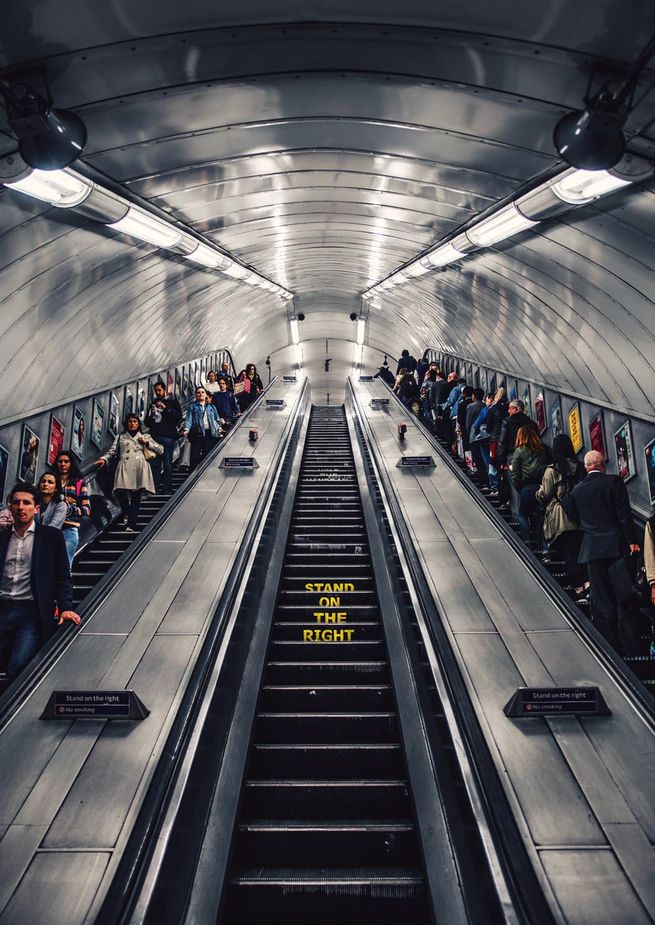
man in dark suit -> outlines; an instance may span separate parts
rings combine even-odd
[[[12,681],[27,664],[47,639],[66,621],[79,625],[80,617],[72,609],[72,583],[64,539],[60,530],[34,523],[40,499],[37,488],[28,483],[16,483],[8,499],[14,525],[0,531],[0,662],[5,663],[8,677]],[[59,611],[58,624],[54,618],[55,606]]]
[[[618,569],[622,559],[640,550],[635,541],[636,532],[625,485],[619,476],[606,474],[604,456],[596,450],[586,453],[584,461],[588,476],[574,488],[571,494],[570,514],[579,522],[584,533],[578,562],[587,566],[592,596],[594,620],[598,629],[616,650],[630,655],[636,650],[635,629],[630,618],[630,612],[622,604]]]

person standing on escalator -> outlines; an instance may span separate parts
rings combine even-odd
[[[79,544],[79,531],[82,521],[86,517],[91,517],[91,508],[89,491],[83,480],[79,466],[74,457],[67,451],[61,451],[54,460],[53,468],[59,479],[67,506],[67,513],[62,530],[71,569],[72,569],[74,556]]]
[[[194,402],[188,407],[184,423],[184,431],[188,438],[190,445],[190,471],[194,470],[202,459],[208,455],[224,433],[221,429],[219,416],[216,409],[208,400],[208,396],[204,387],[197,387],[195,393],[196,397]]]
[[[114,492],[119,501],[123,516],[127,518],[126,532],[136,532],[138,528],[138,518],[141,500],[143,493],[156,494],[155,487],[149,460],[156,454],[161,456],[164,451],[162,446],[154,440],[152,436],[141,432],[141,421],[137,415],[131,414],[126,418],[123,432],[116,437],[109,451],[96,461],[96,465],[103,468],[111,459],[117,459],[117,463],[114,484]]]
[[[182,419],[182,411],[178,398],[166,396],[166,385],[160,381],[154,385],[154,396],[144,423],[153,439],[163,447],[163,454],[158,454],[151,462],[156,492],[172,493],[172,473],[174,448],[179,436],[178,429]]]

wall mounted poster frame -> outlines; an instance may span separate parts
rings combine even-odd
[[[73,411],[71,433],[70,449],[73,454],[80,459],[83,455],[85,440],[86,422],[85,415],[79,407],[75,404]]]
[[[0,503],[4,502],[9,460],[9,453],[7,449],[0,445]]]
[[[167,396],[171,397],[173,396],[174,378],[174,373],[172,369],[168,369],[166,376],[166,392]]]
[[[520,398],[523,402],[526,414],[528,414],[531,407],[530,387],[527,383]]]
[[[181,393],[182,375],[180,366],[175,369],[174,395],[175,398],[180,399]]]
[[[602,411],[598,411],[591,419],[589,424],[590,444],[590,448],[595,451],[600,452],[605,460],[607,460],[607,450],[604,432],[603,418]]]
[[[543,434],[547,428],[545,400],[543,391],[540,391],[535,398],[535,419],[537,424],[539,435]]]
[[[510,402],[518,398],[518,388],[516,379],[510,379],[508,385],[508,389],[507,396]]]
[[[135,413],[136,397],[136,384],[133,383],[125,386],[123,409],[123,416],[124,420],[129,414]]]
[[[109,414],[107,428],[110,435],[114,437],[118,435],[120,427],[120,403],[117,395],[111,391],[109,403]]]
[[[63,450],[64,446],[65,429],[61,421],[53,414],[51,414],[50,421],[48,443],[47,456],[46,461],[49,466],[54,465],[55,460],[59,453]]]
[[[23,424],[20,449],[20,453],[18,471],[18,480],[34,483],[36,477],[38,457],[40,442],[39,438],[36,433],[29,428],[26,424]]]
[[[91,441],[98,449],[102,449],[103,445],[102,439],[104,430],[105,414],[104,408],[96,398],[94,397],[92,407],[91,432]]]
[[[650,501],[652,505],[655,505],[655,437],[644,447],[644,454],[649,491]]]
[[[619,427],[614,436],[615,448],[618,475],[622,478],[624,482],[629,480],[636,475],[636,469],[630,421],[628,419]]]
[[[551,403],[550,414],[551,440],[562,433],[563,433],[563,427],[561,403],[561,399],[558,397]]]
[[[144,379],[139,382],[137,387],[136,410],[140,420],[143,422],[146,414],[146,406],[147,396],[150,394],[148,390],[148,380]]]
[[[582,449],[584,445],[582,430],[581,413],[579,402],[575,402],[571,407],[568,414],[568,426],[569,434],[573,447],[575,453],[579,453]]]

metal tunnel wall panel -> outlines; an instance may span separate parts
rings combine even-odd
[[[206,0],[145,0],[127,16],[115,4],[92,10],[84,0],[43,0],[37,11],[12,0],[4,14],[0,68],[33,61],[43,67],[57,105],[77,109],[89,127],[86,161],[295,292],[297,310],[308,314],[307,374],[320,392],[326,389],[319,341],[344,337],[328,379],[345,381],[352,368],[352,336],[344,319],[360,308],[360,292],[557,161],[550,137],[560,114],[581,104],[591,69],[625,68],[655,29],[655,7],[638,1],[579,0],[574,18],[560,0],[545,7],[503,0],[493,5],[467,0],[453,7],[414,0],[410,4],[319,1],[310,5],[288,0],[274,10],[260,0],[210,6]],[[437,346],[648,418],[655,416],[654,332],[652,294],[654,214],[652,183],[603,201],[439,273],[431,273],[388,294],[369,313],[365,343],[380,353]],[[15,416],[206,350],[219,341],[232,346],[238,365],[284,351],[290,341],[286,308],[275,298],[104,234],[100,229],[5,191],[0,194],[0,332],[3,416]],[[647,72],[627,127],[632,151],[654,157],[652,72]],[[14,147],[10,132],[0,135],[0,154]],[[83,343],[71,358],[70,332]]]

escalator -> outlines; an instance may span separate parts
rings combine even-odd
[[[399,922],[403,916],[417,925],[431,919],[383,631],[346,418],[343,409],[315,408],[310,419],[257,712],[234,844],[228,891],[221,920],[224,925],[247,921],[349,922],[369,915],[379,922]]]
[[[85,598],[129,547],[139,534],[170,499],[172,494],[163,493],[154,495],[144,494],[141,502],[136,533],[125,532],[125,526],[117,522],[111,523],[99,532],[89,544],[76,555],[73,565],[72,574],[74,594],[73,598],[74,608],[80,607]],[[189,473],[176,468],[172,474],[173,494],[177,491],[186,479]]]

